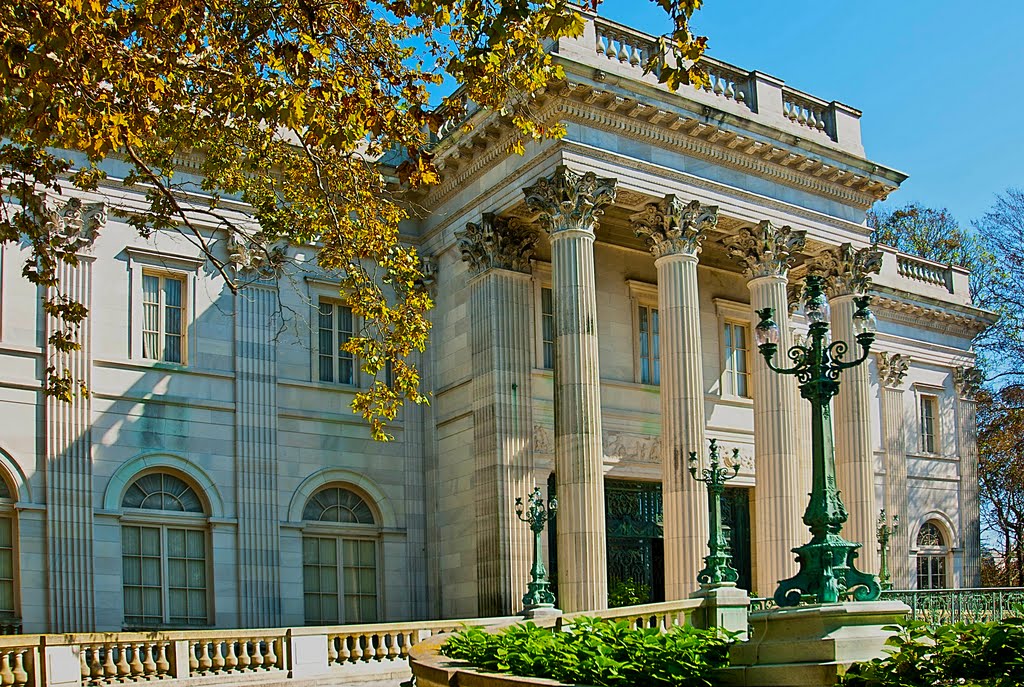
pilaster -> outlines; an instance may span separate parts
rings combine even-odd
[[[538,237],[535,231],[514,219],[503,219],[487,213],[480,224],[471,223],[457,235],[462,256],[470,269],[471,348],[473,377],[474,487],[475,498],[478,613],[482,616],[512,615],[522,609],[521,599],[529,579],[531,530],[515,517],[514,500],[531,492],[533,475],[531,366],[532,294],[529,263]]]
[[[964,556],[962,587],[981,587],[980,517],[977,432],[977,397],[982,379],[978,369],[971,367],[958,367],[953,370],[953,378],[958,400],[957,418],[958,424],[958,452],[960,460],[959,503]]]
[[[235,469],[238,536],[237,548],[239,577],[240,619],[241,627],[274,627],[281,624],[280,539],[279,535],[277,403],[277,361],[275,336],[280,318],[276,280],[255,278],[235,294],[234,333],[235,343]]]
[[[871,427],[871,410],[872,400],[869,369],[865,364],[843,371],[839,391],[834,401],[835,453],[838,488],[849,513],[849,518],[844,528],[844,537],[863,545],[859,552],[859,568],[868,572],[877,572],[880,565],[875,532],[879,509],[877,502],[874,478],[874,458]],[[855,358],[860,352],[853,328],[854,298],[865,294],[871,283],[870,274],[878,274],[882,263],[882,252],[873,246],[857,250],[849,242],[824,253],[818,257],[816,268],[824,272],[831,306],[831,329],[834,340],[846,342],[848,349],[847,358]]]
[[[808,496],[800,488],[806,480],[800,476],[800,466],[810,462],[800,457],[800,436],[809,432],[811,427],[798,427],[798,397],[795,377],[776,374],[770,370],[761,356],[753,355],[752,386],[754,405],[754,443],[756,484],[754,492],[754,592],[765,597],[773,593],[779,581],[790,577],[796,573],[795,558],[791,550],[802,542],[807,532],[801,520]],[[726,241],[730,254],[745,272],[751,296],[751,329],[759,322],[754,311],[773,307],[780,332],[779,351],[788,351],[793,344],[787,297],[788,273],[793,253],[803,249],[806,234],[789,226],[777,227],[766,219],[753,228],[746,228]]]
[[[877,355],[881,403],[882,433],[886,477],[885,494],[885,509],[888,516],[897,515],[903,522],[890,539],[891,582],[896,589],[911,589],[910,544],[911,529],[907,510],[908,506],[906,427],[903,382],[910,364],[909,358],[905,355],[882,352]]]
[[[46,542],[49,631],[58,633],[93,629],[95,622],[93,487],[91,430],[92,412],[90,395],[75,389],[67,401],[47,395],[45,403]],[[87,254],[105,223],[106,209],[103,203],[84,204],[78,198],[71,198],[58,207],[47,211],[44,221],[52,225],[54,231],[74,240],[69,244],[77,254],[75,264],[61,261],[56,265],[56,285],[48,288],[47,297],[65,297],[92,309],[93,257]],[[88,389],[91,385],[92,354],[91,319],[86,318],[78,329],[76,340],[80,345],[76,351],[60,352],[49,343],[50,336],[67,326],[51,314],[46,314],[47,364],[55,377],[68,376]]]
[[[550,233],[555,324],[555,463],[559,506],[557,534],[560,606],[567,612],[604,609],[607,605],[607,577],[602,434],[594,256],[594,232],[603,207],[615,200],[615,179],[597,177],[594,173],[578,174],[561,164],[550,177],[542,178],[524,191],[528,205],[540,213],[540,223]]]
[[[717,224],[717,207],[701,206],[697,200],[686,203],[671,194],[630,217],[636,234],[646,239],[653,254],[658,272],[658,300],[661,351],[662,479],[666,600],[684,599],[697,588],[696,575],[701,568],[708,538],[708,516],[703,489],[688,473],[688,454],[694,450],[703,462],[705,440],[704,383],[702,371],[701,336],[697,272],[698,255],[707,232]]]

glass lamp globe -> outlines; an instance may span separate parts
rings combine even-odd
[[[805,314],[810,323],[828,323],[830,318],[830,307],[826,299],[820,296],[818,296],[808,300],[805,304]]]
[[[766,344],[772,344],[777,345],[780,337],[780,331],[778,326],[773,320],[764,320],[759,323],[755,329],[755,342],[758,347],[764,346]]]
[[[855,335],[859,336],[865,334],[874,334],[877,330],[877,320],[874,314],[866,308],[857,311],[853,317],[853,326]]]

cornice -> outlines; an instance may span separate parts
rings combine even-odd
[[[923,302],[920,298],[915,302],[905,300],[899,293],[892,289],[876,286],[871,289],[873,311],[879,319],[930,330],[950,335],[971,339],[996,321],[994,314],[980,309],[937,302],[933,304]]]

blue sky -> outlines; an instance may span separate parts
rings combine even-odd
[[[709,36],[711,55],[741,67],[766,72],[826,100],[838,100],[863,111],[862,133],[869,158],[911,175],[889,201],[889,206],[917,200],[927,206],[947,207],[964,224],[983,215],[997,194],[1009,186],[1024,187],[1024,0],[857,0],[705,0],[705,7],[693,16],[696,33]],[[671,28],[663,12],[651,0],[605,0],[599,11],[602,15],[656,35]]]

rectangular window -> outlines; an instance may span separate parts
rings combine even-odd
[[[937,405],[937,398],[933,396],[920,396],[920,420],[921,442],[920,450],[924,453],[928,453],[932,454],[936,453],[937,443],[937,426],[938,420]]]
[[[319,368],[319,381],[334,382],[350,385],[355,383],[355,356],[342,348],[352,337],[354,332],[354,318],[351,308],[321,298],[319,306],[318,348]]]
[[[14,549],[12,517],[0,517],[0,614],[7,615],[14,615],[15,611]]]
[[[303,540],[303,564],[305,621],[307,625],[374,622],[378,620],[377,608],[376,543],[368,540],[305,536]]]
[[[746,398],[750,398],[750,333],[749,324],[733,321],[726,321],[724,325],[723,338],[724,343],[725,369],[723,384],[725,394]]]
[[[638,311],[640,382],[646,384],[660,385],[660,346],[658,310],[656,308],[640,305]]]
[[[127,626],[141,627],[166,625],[185,626],[203,626],[209,623],[206,574],[206,534],[201,530],[125,525],[122,529],[122,549],[124,621]]]
[[[945,556],[937,555],[918,555],[917,560],[917,575],[918,589],[946,589],[946,560]]]
[[[544,369],[554,369],[554,346],[555,335],[554,330],[553,292],[551,288],[544,286],[541,290],[541,319],[542,341],[542,360]]]
[[[185,363],[185,338],[184,333],[185,315],[184,308],[186,287],[184,278],[143,272],[143,327],[142,338],[143,358],[175,363]]]

